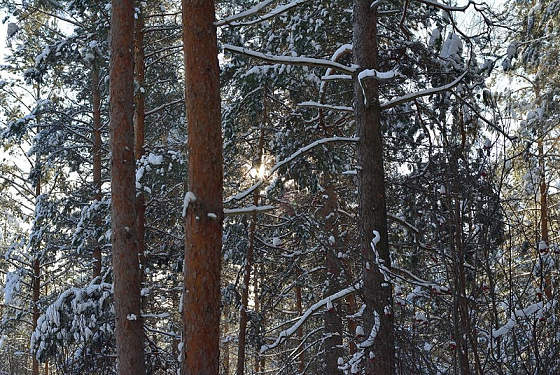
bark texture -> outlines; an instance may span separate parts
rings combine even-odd
[[[136,90],[134,98],[135,107],[134,110],[134,153],[136,161],[140,160],[144,154],[145,134],[145,96],[142,89],[145,81],[144,36],[143,30],[144,26],[144,19],[141,11],[135,22],[134,41],[134,74],[135,82],[140,85],[140,89]],[[145,278],[144,270],[146,261],[145,258],[145,217],[146,205],[144,192],[140,191],[136,199],[137,221],[137,229],[139,259],[140,265],[141,281]]]
[[[141,314],[140,280],[136,226],[134,136],[133,120],[134,70],[133,48],[134,26],[134,0],[112,0],[111,34],[110,139],[111,159],[111,189],[112,239],[116,324],[117,370],[120,375],[145,374],[145,366],[143,348],[143,328]]]
[[[222,197],[223,183],[221,119],[216,30],[214,25],[215,17],[213,0],[183,0],[183,46],[185,59],[186,102],[188,139],[187,146],[189,162],[188,167],[188,181],[189,191],[197,198],[187,206],[185,218],[185,229],[186,235],[183,301],[183,353],[182,374],[218,374],[220,361],[219,351],[220,329],[220,280],[223,212]]]
[[[356,78],[355,87],[355,112],[357,132],[359,139],[357,150],[358,165],[362,168],[358,172],[359,220],[360,246],[363,252],[364,264],[364,280],[363,295],[366,305],[364,317],[366,337],[370,333],[378,316],[380,326],[372,346],[366,349],[366,374],[385,374],[389,375],[394,373],[394,358],[395,354],[392,311],[392,293],[390,285],[386,282],[376,262],[371,245],[374,230],[381,236],[376,248],[386,267],[390,267],[387,226],[386,197],[384,179],[382,128],[381,130],[378,84],[374,78],[359,83]],[[378,49],[377,40],[377,9],[370,9],[371,0],[354,0],[354,33],[353,44],[354,62],[362,69],[376,69]]]

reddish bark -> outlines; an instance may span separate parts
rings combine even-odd
[[[144,35],[143,31],[144,25],[144,19],[141,11],[135,23],[134,39],[134,70],[135,82],[140,85],[140,89],[136,91],[134,99],[135,104],[134,113],[134,153],[136,161],[140,160],[144,154],[145,134],[145,96],[143,90],[141,89],[144,85],[145,80],[144,41]],[[146,207],[144,194],[141,190],[137,197],[136,203],[137,215],[137,225],[138,247],[140,265],[141,281],[144,277],[145,259],[145,215]]]
[[[119,374],[145,374],[145,368],[143,348],[143,328],[141,314],[140,280],[136,226],[135,189],[135,162],[133,150],[134,146],[133,111],[134,80],[133,73],[134,0],[112,0],[111,34],[110,139],[111,159],[111,191],[112,237],[115,307],[116,319],[117,369]]]
[[[219,373],[220,307],[220,282],[223,210],[222,200],[223,182],[221,120],[218,57],[215,23],[214,2],[210,0],[183,0],[183,49],[185,57],[186,105],[188,138],[187,147],[189,160],[188,167],[188,178],[189,190],[197,199],[186,208],[185,227],[186,238],[183,301],[183,353],[182,374],[215,374]]]
[[[386,267],[390,267],[387,227],[387,217],[383,153],[383,141],[380,114],[378,82],[374,79],[362,81],[364,90],[356,78],[355,87],[355,111],[357,134],[359,138],[357,149],[357,157],[360,168],[358,175],[359,225],[360,244],[364,259],[364,281],[363,294],[366,305],[364,320],[367,336],[373,328],[376,314],[379,318],[380,326],[372,346],[366,350],[367,355],[366,374],[393,374],[395,352],[392,314],[385,314],[385,308],[392,309],[393,304],[391,287],[386,284],[375,259],[371,244],[374,230],[381,236],[376,248]],[[354,29],[353,52],[354,62],[362,69],[376,69],[378,52],[377,35],[377,8],[370,9],[371,2],[366,0],[354,0]],[[370,350],[376,358],[370,361]]]

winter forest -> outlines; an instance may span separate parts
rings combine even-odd
[[[513,0],[490,3],[467,0],[0,0],[2,43],[0,67],[0,374],[82,374],[223,374],[400,374],[560,374],[560,67],[560,0]]]

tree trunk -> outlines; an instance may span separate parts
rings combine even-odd
[[[245,355],[246,337],[247,315],[248,300],[250,281],[250,276],[252,271],[253,261],[253,256],[255,245],[255,235],[257,219],[256,212],[252,214],[249,232],[249,246],[247,251],[243,281],[241,302],[238,352],[237,375],[243,375],[245,368]],[[266,122],[267,113],[266,112],[266,89],[264,89],[263,110],[263,120],[261,125],[257,155],[255,169],[259,172],[262,162],[262,158],[264,143],[264,125]],[[253,193],[253,205],[258,207],[260,190],[257,188]],[[258,369],[258,360],[256,366]]]
[[[134,80],[139,85],[139,89],[135,93],[134,100],[135,104],[134,113],[134,150],[135,160],[139,161],[144,154],[145,134],[145,96],[143,90],[145,79],[144,44],[144,35],[143,31],[144,25],[144,20],[142,11],[140,11],[135,23],[134,38]],[[136,199],[137,223],[138,249],[140,266],[140,275],[141,283],[145,276],[144,272],[146,264],[145,253],[145,214],[146,208],[144,192],[141,189]]]
[[[545,276],[543,270],[545,268],[543,260],[543,255],[540,250],[539,245],[539,241],[544,241],[548,247],[549,243],[548,212],[548,186],[546,182],[546,166],[544,158],[544,147],[541,140],[538,145],[539,157],[539,161],[541,170],[540,193],[540,212],[541,232],[541,236],[540,240],[537,240],[537,245],[539,260],[541,264],[540,270],[541,274],[541,286],[544,290],[544,293],[548,300],[551,300],[553,296],[552,289],[552,283],[550,274],[550,270]]]
[[[38,320],[40,316],[39,304],[41,281],[41,270],[40,247],[41,238],[40,237],[34,247],[35,251],[33,262],[32,294],[32,301],[33,305],[32,310],[32,334],[36,329]],[[41,156],[37,155],[36,164],[37,173],[36,178],[35,193],[36,207],[39,202],[39,198],[41,194],[41,189],[42,169],[40,157]],[[32,375],[39,375],[39,362],[36,357],[36,352],[33,352],[32,367]],[[40,98],[40,87],[38,84],[36,91],[36,97],[38,101]],[[36,121],[40,124],[40,116]]]
[[[338,231],[336,225],[336,213],[338,205],[336,193],[333,185],[329,184],[326,189],[327,199],[326,203],[320,212],[324,219],[326,232],[329,237],[328,242],[329,248],[326,248],[325,265],[326,270],[325,274],[326,282],[324,297],[326,297],[340,291],[340,269],[337,258]],[[338,368],[338,358],[343,355],[342,347],[342,309],[341,302],[331,302],[332,307],[328,308],[324,316],[324,324],[325,366],[324,373],[330,375],[339,375],[341,372]],[[331,243],[330,235],[334,238],[335,242]]]
[[[101,177],[101,148],[102,144],[101,137],[101,116],[100,109],[101,103],[99,86],[100,82],[99,71],[99,66],[96,60],[94,61],[92,67],[92,87],[93,121],[92,141],[93,145],[92,149],[93,163],[93,186],[94,190],[93,199],[95,201],[100,202],[102,198],[101,191],[102,182]],[[101,276],[102,262],[102,253],[100,244],[96,243],[93,253],[93,278]],[[101,217],[99,215],[95,223],[98,228],[102,225]]]
[[[135,374],[145,374],[145,367],[143,347],[143,327],[141,314],[140,279],[138,256],[138,245],[136,229],[135,184],[134,135],[133,121],[134,71],[133,47],[134,29],[134,0],[112,0],[111,34],[110,115],[111,183],[112,246],[113,256],[115,313],[116,319],[117,370],[120,375]]]
[[[39,317],[40,313],[38,305],[40,294],[40,261],[38,257],[40,253],[36,252],[36,259],[33,260],[33,279],[32,286],[33,308],[33,328],[32,333],[36,330]],[[33,375],[39,375],[39,363],[36,357],[36,352],[33,353],[32,370]]]
[[[361,83],[355,80],[355,113],[357,133],[359,139],[357,147],[358,171],[359,226],[360,244],[364,260],[364,280],[363,295],[366,305],[364,320],[367,336],[371,332],[377,319],[379,320],[379,329],[372,346],[366,349],[366,374],[376,373],[389,375],[394,373],[394,354],[395,356],[392,310],[392,295],[391,286],[386,283],[378,265],[375,260],[374,253],[370,244],[375,230],[379,233],[380,239],[375,248],[386,267],[390,267],[387,227],[386,196],[384,178],[382,131],[380,121],[380,113],[378,83],[374,78]],[[354,62],[362,69],[377,69],[377,8],[370,9],[371,0],[354,0],[354,36],[353,44]]]
[[[183,48],[185,59],[185,79],[188,141],[187,146],[189,160],[188,167],[188,177],[189,191],[185,198],[185,216],[185,231],[186,235],[183,300],[183,355],[182,374],[215,374],[219,372],[220,305],[221,299],[220,284],[223,210],[222,200],[223,184],[223,169],[219,75],[215,24],[214,1],[190,0],[183,0]]]

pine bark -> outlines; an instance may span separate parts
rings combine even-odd
[[[219,373],[220,305],[220,282],[223,208],[222,201],[223,181],[221,119],[217,41],[216,35],[214,2],[210,0],[183,0],[183,48],[185,59],[185,79],[188,139],[187,143],[188,159],[188,182],[189,190],[197,199],[186,208],[185,223],[186,244],[185,249],[183,303],[183,356],[182,375],[215,374]]]
[[[119,375],[138,374],[145,374],[145,367],[143,347],[143,327],[141,314],[140,279],[138,255],[138,243],[136,229],[134,136],[133,120],[134,72],[133,42],[134,36],[134,0],[112,0],[111,34],[110,137],[111,161],[111,191],[112,239],[116,325],[117,369]]]
[[[145,80],[144,37],[143,29],[144,27],[144,19],[141,11],[135,23],[134,40],[134,77],[135,81],[140,87],[135,93],[134,100],[135,104],[134,113],[134,150],[135,160],[139,161],[144,154],[145,136],[145,96],[142,89]],[[146,262],[145,255],[145,216],[146,206],[144,192],[140,191],[136,199],[137,221],[138,249],[140,266],[141,280],[145,277],[144,271]]]
[[[361,86],[356,77],[355,88],[355,114],[358,139],[357,157],[360,168],[358,172],[359,218],[360,245],[364,261],[364,280],[363,295],[366,306],[364,317],[366,335],[370,334],[375,322],[375,315],[379,318],[380,326],[372,346],[366,349],[366,374],[393,374],[395,350],[394,345],[393,319],[391,314],[386,314],[386,309],[392,312],[392,289],[385,281],[375,260],[374,253],[370,244],[375,230],[380,234],[380,240],[376,248],[386,267],[390,267],[387,227],[386,197],[383,158],[383,140],[380,119],[380,112],[378,82],[374,79],[363,81]],[[354,25],[353,54],[354,62],[362,69],[376,69],[378,52],[377,35],[377,8],[370,9],[371,0],[354,0]],[[373,361],[370,357],[370,352],[375,356]]]

